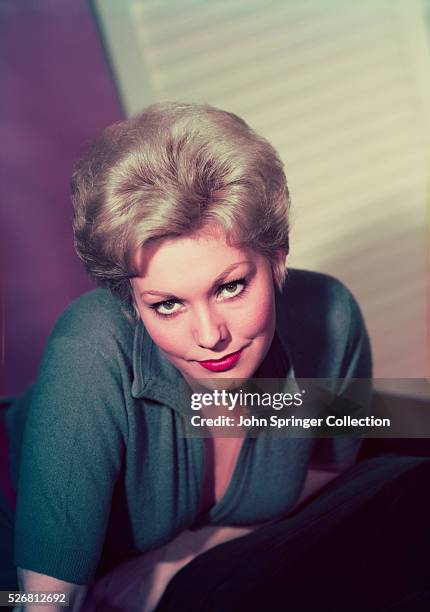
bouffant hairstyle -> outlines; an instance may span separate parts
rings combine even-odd
[[[276,285],[281,288],[285,278],[285,264],[279,262],[279,250],[289,253],[288,224],[289,195],[282,163],[270,143],[258,135],[240,118],[234,114],[207,105],[172,103],[153,104],[138,115],[107,127],[93,143],[87,153],[77,164],[71,180],[71,191],[74,213],[75,248],[87,271],[100,285],[110,288],[130,308],[133,300],[130,278],[139,275],[133,264],[138,249],[153,239],[189,236],[200,230],[213,226],[222,227],[230,245],[252,248],[270,260]]]

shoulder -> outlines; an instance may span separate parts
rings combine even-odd
[[[330,275],[306,270],[294,269],[290,269],[285,282],[283,292],[284,296],[288,295],[288,299],[292,301],[301,307],[307,304],[317,302],[318,304],[333,307],[349,304],[352,297],[351,293],[345,285],[338,279]]]
[[[370,365],[370,349],[363,316],[356,300],[348,288],[339,280],[329,275],[304,270],[290,269],[282,293],[277,294],[277,320],[281,334],[285,336],[297,355],[301,355],[306,364],[313,364],[309,371],[312,376],[325,376],[341,375],[344,369],[345,359],[360,345],[368,354],[367,360]],[[333,365],[323,365],[316,367],[316,363]]]
[[[106,289],[97,289],[81,296],[67,307],[56,323],[47,342],[39,368],[33,395],[41,393],[45,396],[48,392],[54,401],[59,396],[67,397],[78,393],[102,391],[102,386],[112,388],[113,386],[127,388],[131,387],[135,326],[123,313],[120,302]]]
[[[304,270],[290,269],[283,290],[280,295],[279,304],[280,309],[286,311],[290,317],[300,319],[307,327],[311,326],[317,328],[325,327],[335,324],[338,333],[343,328],[346,334],[350,325],[360,318],[360,313],[358,305],[351,292],[342,282],[330,275]]]
[[[127,319],[119,301],[108,289],[96,289],[81,296],[69,305],[58,319],[50,336],[48,345],[60,339],[66,339],[91,346],[94,350],[109,354],[119,344],[131,350],[133,341],[135,325]]]

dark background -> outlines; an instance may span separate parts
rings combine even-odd
[[[68,190],[73,165],[101,129],[123,116],[90,7],[85,0],[0,0],[0,251],[1,295],[1,341],[0,396],[20,394],[34,380],[47,338],[58,316],[73,299],[93,287],[74,251],[71,225],[72,211]]]

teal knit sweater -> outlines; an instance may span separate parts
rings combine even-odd
[[[9,410],[7,424],[11,441],[11,453],[20,458],[15,470],[17,494],[15,565],[78,584],[87,584],[123,559],[153,549],[171,540],[177,533],[196,524],[204,477],[204,450],[202,438],[185,439],[180,432],[181,408],[178,402],[179,372],[164,358],[141,324],[134,325],[126,319],[117,300],[107,290],[98,289],[81,297],[64,311],[50,337],[33,391]],[[277,295],[277,337],[297,378],[369,378],[371,374],[370,348],[364,323],[354,298],[338,280],[319,274],[290,269],[283,293]],[[356,454],[358,441],[343,438],[319,440],[291,438],[277,439],[258,437],[244,440],[232,479],[222,499],[205,516],[206,523],[241,525],[263,522],[285,515],[298,499],[309,462],[338,463]],[[25,423],[22,443],[17,423]]]

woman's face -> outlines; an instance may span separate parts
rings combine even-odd
[[[227,244],[222,234],[214,235],[203,231],[189,237],[158,240],[141,250],[135,257],[141,276],[131,279],[136,307],[147,331],[166,357],[182,374],[188,382],[198,379],[205,379],[210,384],[221,378],[247,379],[253,375],[269,350],[275,330],[275,310],[274,287],[271,265],[265,257],[250,249],[235,248]]]

